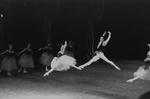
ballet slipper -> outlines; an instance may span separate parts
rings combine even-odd
[[[129,80],[125,81],[127,82],[133,82],[133,80],[131,79]]]
[[[45,73],[44,76],[44,77],[49,75],[49,73]]]

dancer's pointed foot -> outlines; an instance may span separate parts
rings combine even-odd
[[[117,66],[114,67],[118,70],[122,70]]]
[[[21,71],[22,70],[18,70],[19,74]]]
[[[24,70],[23,73],[27,73],[29,72]]]
[[[77,67],[78,70],[82,70],[82,68],[81,67]]]
[[[10,72],[6,74],[9,76],[13,76],[12,75]]]
[[[86,66],[81,65],[81,66],[78,67],[82,69]]]
[[[125,81],[127,82],[133,82],[133,80],[131,79],[129,80]]]
[[[47,73],[44,74],[44,77],[49,75],[48,71]]]

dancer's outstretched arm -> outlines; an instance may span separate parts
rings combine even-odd
[[[103,46],[106,46],[109,41],[111,36],[111,32],[108,31],[107,33],[109,34],[107,39],[103,42]]]
[[[48,76],[49,74],[50,73],[54,71],[53,67],[52,69],[51,69],[44,74],[44,76]]]
[[[133,78],[126,81],[127,82],[133,82],[135,80],[139,79],[139,76],[137,76]]]

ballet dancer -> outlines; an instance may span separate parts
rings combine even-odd
[[[76,66],[75,66],[77,62],[76,63],[76,59],[71,56],[65,55],[64,54],[65,48],[66,50],[67,43],[65,40],[65,44],[61,46],[61,51],[60,52],[61,56],[57,57],[54,57],[50,65],[51,67],[51,69],[44,74],[44,76],[48,76],[49,74],[50,73],[54,71],[64,71],[68,70],[72,67],[77,68],[75,69],[81,70],[81,68],[80,68]]]
[[[18,72],[21,72],[22,68],[24,68],[23,71],[23,73],[28,73],[28,71],[26,71],[26,68],[34,68],[34,64],[32,55],[33,53],[31,47],[30,48],[31,44],[29,43],[28,43],[26,48],[23,50],[18,54],[20,57],[18,61],[18,63],[20,66],[20,68]]]
[[[17,54],[13,49],[12,51],[12,46],[13,45],[9,44],[9,49],[2,53],[1,53],[3,60],[2,61],[1,70],[3,70],[7,71],[7,75],[10,76],[12,76],[11,71],[16,70],[18,69],[16,59],[15,55],[16,57],[17,55]]]
[[[100,40],[97,46],[97,50],[95,52],[96,55],[90,60],[86,63],[78,67],[82,69],[86,67],[87,66],[88,66],[92,63],[97,61],[97,60],[101,59],[105,61],[113,66],[118,70],[122,70],[117,66],[105,56],[103,50],[105,46],[106,46],[109,41],[111,36],[111,32],[108,31],[108,32],[105,31],[101,37],[100,36]],[[108,36],[106,40],[104,38],[106,34],[108,34]]]
[[[48,67],[51,62],[53,58],[52,50],[51,43],[47,43],[47,46],[43,48],[41,48],[38,50],[43,52],[39,60],[40,62],[43,66],[41,67],[45,67],[45,71],[48,71]]]
[[[132,82],[138,79],[147,80],[149,80],[150,82],[150,44],[148,44],[149,48],[149,51],[147,52],[147,56],[145,60],[144,59],[145,65],[139,67],[137,71],[133,73],[134,77],[135,78],[132,78],[126,81],[127,82]]]

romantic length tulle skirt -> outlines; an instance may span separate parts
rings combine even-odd
[[[53,58],[53,55],[51,54],[47,54],[49,53],[44,52],[41,56],[39,60],[41,64],[48,66],[50,66],[51,62]]]
[[[143,66],[139,67],[139,69],[135,72],[134,73],[134,77],[139,76],[141,78],[139,79],[145,80],[149,80],[150,82],[150,70],[148,69],[146,69],[145,71],[144,66]]]
[[[3,58],[1,66],[2,71],[3,70],[10,71],[17,70],[18,69],[16,59],[12,57],[10,58],[11,57],[7,57]]]
[[[34,66],[33,57],[31,55],[27,55],[23,54],[20,58],[18,62],[19,65],[24,68],[34,68]]]
[[[51,68],[52,68],[57,71],[65,71],[69,69],[70,69],[71,65],[76,65],[76,59],[72,57],[67,55],[62,55],[64,56],[58,57],[60,58],[54,57],[51,63]]]

